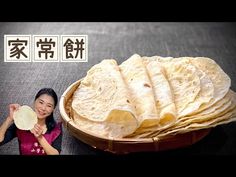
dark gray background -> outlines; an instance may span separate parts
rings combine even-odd
[[[115,59],[120,63],[136,53],[142,56],[153,56],[153,55],[178,57],[185,56],[202,56],[214,59],[230,77],[232,82],[231,89],[236,90],[236,56],[236,23],[203,22],[205,23],[193,22],[184,23],[176,22],[141,22],[130,23],[126,22],[119,23],[103,22],[54,23],[50,22],[45,23],[21,22],[12,22],[8,23],[0,23],[0,34],[1,38],[0,49],[0,124],[5,119],[8,114],[8,104],[13,103],[32,105],[34,97],[38,90],[44,87],[53,87],[57,93],[59,98],[70,84],[85,76],[88,69],[102,60],[111,58]],[[4,34],[28,34],[33,35],[40,34],[48,35],[49,34],[56,35],[69,34],[67,35],[88,34],[88,63],[4,63]],[[236,155],[236,122],[225,125],[219,126],[213,129],[209,135],[199,142],[187,148],[174,150],[165,152],[157,152],[154,154],[191,154],[222,155]],[[104,153],[85,144],[68,134],[67,130],[63,127],[63,133],[62,154],[84,155],[91,154],[95,155]],[[18,143],[16,139],[0,147],[0,154],[19,154],[18,147]],[[57,106],[56,113],[56,118],[59,119],[59,111]]]

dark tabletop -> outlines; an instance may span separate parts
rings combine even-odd
[[[0,23],[0,29],[1,39],[0,48],[1,52],[0,69],[0,124],[5,119],[8,113],[8,104],[15,102],[22,104],[32,105],[34,97],[38,90],[43,87],[53,87],[60,97],[68,86],[79,79],[85,76],[87,70],[104,59],[115,59],[120,63],[136,53],[142,56],[154,56],[154,55],[175,57],[188,56],[194,57],[199,56],[208,57],[214,59],[230,77],[232,82],[231,89],[236,91],[236,64],[235,60],[236,52],[236,23],[218,23],[220,22],[200,23],[193,22],[185,23],[180,22],[174,23],[170,22],[154,23],[146,23],[142,22],[130,23],[126,22],[122,23],[101,22],[75,23],[54,23],[50,22],[44,23],[23,22],[15,23]],[[64,63],[60,62],[56,63],[4,63],[4,34],[55,35],[65,35],[88,34],[88,62],[82,63]],[[190,147],[162,152],[155,152],[155,154],[160,154],[169,155],[176,154],[181,155],[185,154],[204,155],[236,155],[236,122],[216,127],[203,139]],[[63,127],[63,132],[62,155],[111,155],[88,146],[69,134],[67,130]],[[19,154],[18,147],[18,143],[16,139],[0,147],[0,154]],[[57,106],[56,111],[56,117],[59,118],[59,110]],[[150,152],[137,154],[149,154]]]

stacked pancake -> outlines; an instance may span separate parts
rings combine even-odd
[[[178,58],[154,56],[152,57],[143,57],[135,54],[119,65],[114,59],[105,59],[92,67],[81,81],[80,85],[74,93],[71,106],[73,114],[73,120],[80,130],[110,139],[115,138],[162,138],[181,133],[186,133],[191,131],[213,127],[222,124],[228,123],[236,120],[236,94],[230,89],[231,81],[229,77],[213,59],[201,57],[182,57]]]

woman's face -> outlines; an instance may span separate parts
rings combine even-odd
[[[38,118],[40,119],[44,119],[50,115],[54,110],[54,101],[52,97],[46,94],[44,94],[40,96],[35,100],[34,105],[35,111],[37,115]]]

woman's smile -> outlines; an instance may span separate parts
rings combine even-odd
[[[52,97],[48,95],[44,94],[40,96],[40,97],[35,100],[35,111],[37,114],[38,118],[45,118],[47,117],[53,112],[54,108],[54,101]]]

